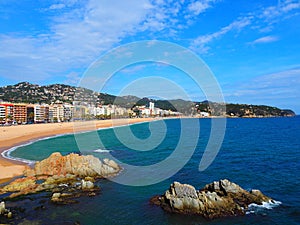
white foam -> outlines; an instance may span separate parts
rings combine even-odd
[[[34,142],[29,142],[27,143],[22,145],[16,146],[12,148],[6,150],[1,153],[2,157],[5,158],[16,161],[22,162],[30,165],[35,163],[36,161],[24,159],[23,158],[13,157],[11,156],[11,152],[15,151],[17,148],[29,145],[33,143]]]
[[[93,152],[100,153],[106,153],[111,152],[111,150],[97,149],[98,150],[94,150]]]
[[[39,141],[51,139],[55,138],[69,135],[73,135],[75,133],[66,133],[62,134],[58,134],[50,136],[37,139],[33,140],[34,141],[29,141],[24,144],[18,145],[6,150],[5,150],[1,153],[2,157],[12,160],[22,162],[27,164],[32,165],[36,163],[37,162],[33,160],[29,160],[21,158],[11,156],[11,152],[12,152],[21,147],[30,145],[34,143]],[[77,134],[92,132],[90,131],[84,131],[80,132],[77,132]]]
[[[270,200],[267,202],[262,202],[262,204],[261,205],[253,203],[252,202],[249,206],[248,204],[248,209],[246,213],[247,214],[255,213],[258,211],[256,210],[262,209],[266,209],[270,210],[274,208],[275,207],[276,207],[283,203],[282,202],[274,200]]]

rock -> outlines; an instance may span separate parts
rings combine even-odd
[[[73,153],[64,157],[59,153],[53,153],[50,157],[39,162],[37,162],[33,169],[30,169],[24,172],[25,177],[17,179],[5,186],[0,188],[0,195],[8,192],[12,192],[8,198],[13,198],[24,195],[37,193],[43,191],[49,191],[53,193],[51,197],[51,202],[62,205],[67,204],[79,203],[76,199],[82,196],[94,196],[100,193],[100,188],[94,184],[97,178],[104,178],[116,175],[118,174],[121,168],[114,161],[107,159],[101,160],[91,155],[83,156]],[[5,209],[5,204],[3,201],[0,205],[0,215],[5,218],[13,216],[9,211]],[[19,215],[14,215],[17,219]]]
[[[119,166],[115,161],[107,159],[106,157],[105,159],[103,159],[104,164],[108,165],[108,166],[113,168],[117,170],[119,169]]]
[[[54,202],[61,202],[61,197],[65,197],[61,195],[63,194],[59,193],[56,192],[52,194],[51,201]]]
[[[72,153],[63,157],[59,152],[54,153],[48,158],[36,163],[34,169],[30,169],[25,172],[25,176],[41,176],[45,175],[50,176],[65,176],[69,174],[68,176],[73,175],[80,177],[88,177],[86,176],[95,177],[104,177],[113,176],[117,174],[120,170],[120,168],[114,161],[106,159],[103,162],[99,159],[91,155],[81,155]]]
[[[229,181],[230,180],[225,179],[224,180],[216,181],[212,183],[205,186],[204,189],[205,190],[207,190],[218,193],[225,196],[229,193],[237,193],[244,192],[244,190],[238,185]]]
[[[5,206],[5,202],[2,201],[0,204],[0,215],[4,215],[4,214],[6,210]]]
[[[25,191],[23,190],[28,189],[36,185],[36,178],[34,177],[27,177],[23,178],[20,178],[15,180],[9,184],[5,186],[0,190],[3,192],[10,192]]]
[[[81,180],[81,187],[83,190],[88,189],[93,189],[94,188],[94,184],[90,181]]]
[[[95,179],[92,177],[85,177],[84,180],[87,181],[95,182]]]
[[[15,180],[9,184],[5,186],[0,189],[0,193],[13,192],[9,197],[12,198],[17,197],[21,195],[24,195],[34,193],[41,190],[35,190],[40,187],[39,186],[36,182],[36,178],[34,177],[27,177],[23,178],[20,178]]]
[[[12,212],[8,212],[7,217],[9,219],[13,218],[12,217]]]
[[[7,209],[6,208],[5,203],[3,200],[0,204],[0,216],[2,216],[7,217],[5,218],[11,219],[12,217],[12,212]],[[0,221],[1,221],[1,217],[0,217]]]
[[[62,193],[53,193],[52,198],[53,199],[60,198],[61,194]]]
[[[272,199],[264,195],[258,190],[253,190],[249,192],[243,189],[238,185],[225,179],[214,182],[205,186],[202,190],[198,191],[192,186],[187,184],[182,184],[178,182],[171,184],[169,189],[161,196],[156,196],[151,199],[151,203],[161,206],[166,211],[184,214],[197,214],[210,219],[229,216],[244,215],[248,207],[252,203],[261,204],[270,201]]]

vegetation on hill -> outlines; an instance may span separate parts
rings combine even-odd
[[[64,102],[73,103],[74,100],[87,104],[95,104],[93,105],[101,104],[105,105],[112,104],[127,108],[133,108],[136,106],[142,106],[144,105],[149,106],[149,102],[155,102],[155,107],[167,110],[177,111],[187,115],[194,115],[201,112],[206,112],[214,116],[248,117],[258,117],[281,116],[295,116],[295,113],[291,110],[283,110],[275,107],[262,105],[232,104],[225,104],[227,105],[206,101],[198,102],[186,101],[181,99],[171,100],[158,100],[146,98],[139,98],[131,95],[119,97],[104,93],[100,93],[84,88],[61,84],[57,84],[42,86],[37,85],[26,82],[22,82],[15,85],[9,85],[4,87],[0,87],[0,100],[12,102],[37,103],[44,103],[49,104],[59,102]]]

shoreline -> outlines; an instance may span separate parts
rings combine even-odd
[[[19,126],[0,127],[0,184],[6,182],[14,177],[23,175],[23,171],[29,168],[29,164],[25,162],[19,161],[15,159],[10,159],[3,156],[4,153],[15,147],[28,144],[45,138],[49,138],[62,135],[65,135],[82,132],[86,132],[100,129],[111,128],[115,127],[154,121],[159,120],[156,118],[137,118],[131,119],[127,118],[125,119],[95,120],[91,121],[59,123],[43,124],[19,125]]]

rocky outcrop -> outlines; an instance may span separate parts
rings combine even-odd
[[[69,192],[78,194],[78,190],[85,191],[92,191],[100,189],[94,185],[95,178],[104,178],[116,175],[121,169],[114,161],[107,159],[101,160],[91,155],[84,156],[73,153],[63,157],[60,153],[53,153],[50,157],[41,161],[36,163],[33,169],[25,171],[25,177],[17,179],[0,189],[0,194],[11,192],[10,198],[14,198],[23,195],[31,194],[42,191],[46,191],[59,192],[63,191],[65,196],[67,196]]]
[[[101,160],[91,155],[80,155],[72,153],[66,156],[62,156],[59,152],[54,153],[48,158],[36,163],[35,167],[24,172],[26,176],[41,176],[45,175],[47,176],[60,175],[73,174],[79,177],[88,177],[86,176],[95,177],[107,177],[115,175],[119,172],[121,168],[113,161],[108,159]]]
[[[226,179],[217,181],[207,185],[201,190],[197,191],[193,186],[186,184],[182,184],[178,182],[175,182],[171,184],[169,189],[163,195],[154,197],[150,200],[153,204],[161,206],[165,210],[171,212],[185,214],[197,214],[210,219],[229,216],[244,215],[249,205],[253,203],[260,205],[264,202],[272,202],[272,199],[264,195],[258,190],[253,190],[249,192],[243,189],[238,185]]]

